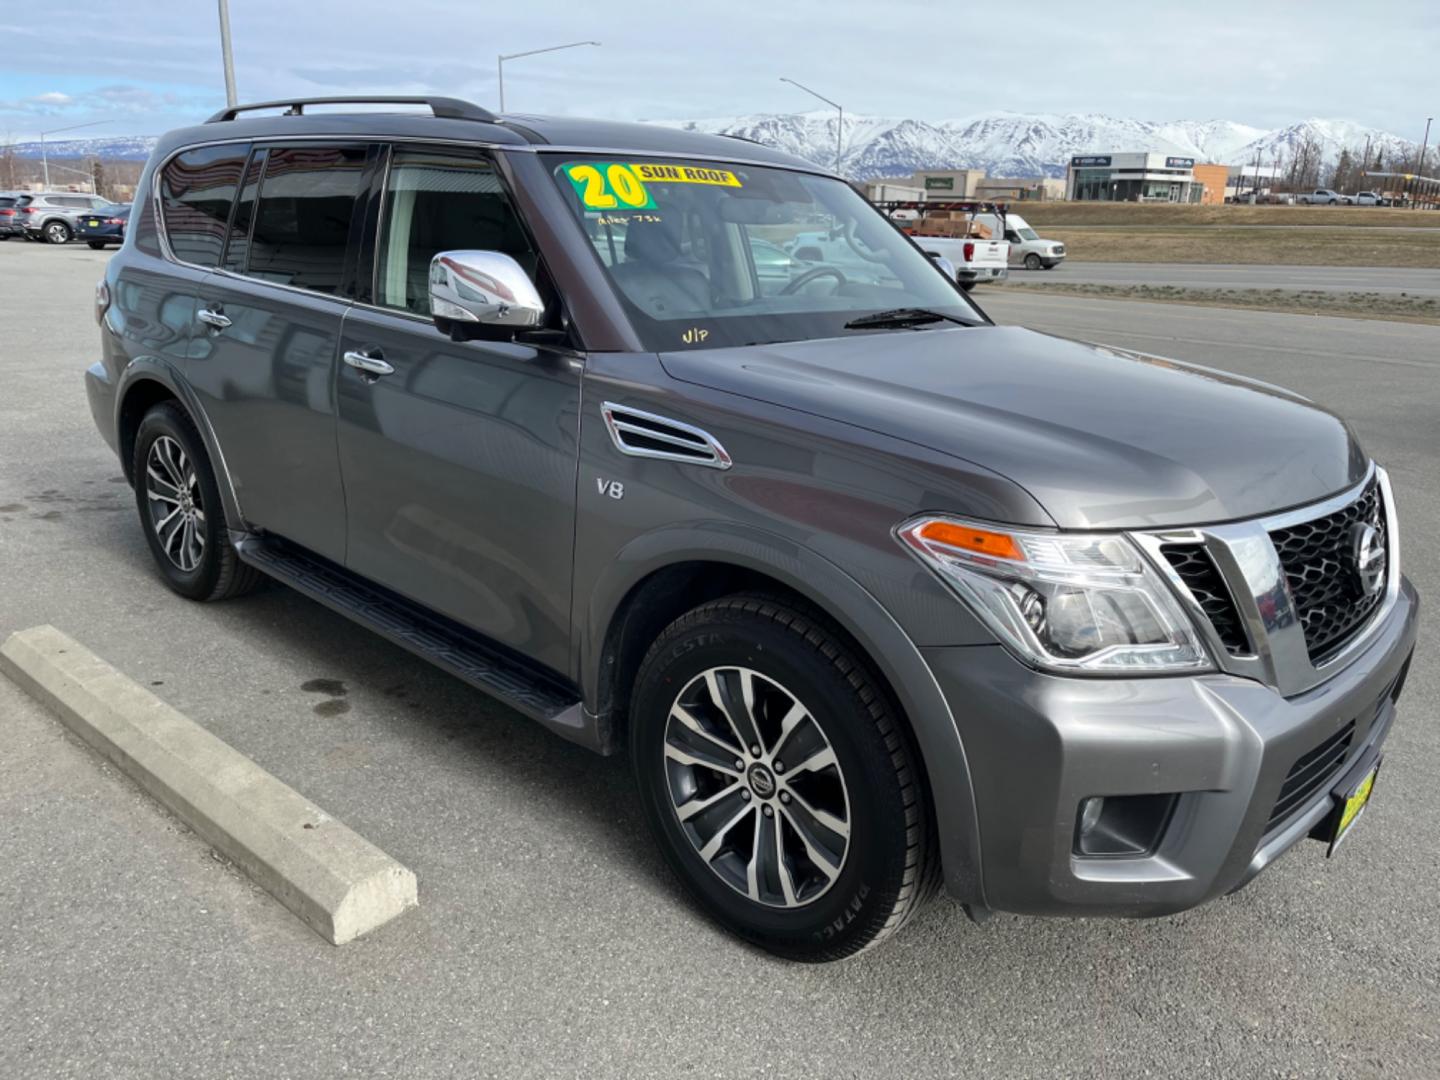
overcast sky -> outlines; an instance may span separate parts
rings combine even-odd
[[[936,120],[991,112],[1098,112],[1145,119],[1228,119],[1270,128],[1313,116],[1349,119],[1419,140],[1426,116],[1440,113],[1440,4],[1432,0],[1197,3],[1089,2],[974,3],[970,1],[732,0],[728,3],[543,0],[499,4],[482,0],[230,0],[240,100],[366,92],[437,92],[495,106],[495,56],[589,37],[602,44],[507,63],[507,104],[512,111],[549,112],[627,119],[691,118],[810,110],[819,104],[778,79],[782,74],[811,86],[857,113]],[[102,6],[97,0],[49,0],[40,7],[0,0],[0,140],[28,141],[46,130],[103,119],[103,123],[54,138],[155,133],[199,119],[224,104],[215,0],[131,0]]]

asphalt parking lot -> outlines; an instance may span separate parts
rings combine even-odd
[[[46,621],[59,626],[417,872],[421,907],[345,948],[327,946],[0,678],[0,1077],[459,1076],[986,1076],[1434,1076],[1440,1073],[1440,832],[1440,679],[1435,618],[1428,617],[1373,806],[1335,861],[1307,843],[1239,893],[1187,914],[1145,922],[997,917],[977,928],[953,905],[939,901],[887,946],[842,965],[790,966],[735,943],[688,905],[645,833],[623,762],[593,758],[327,610],[277,586],[231,604],[199,606],[174,598],[155,575],[116,461],[93,429],[79,376],[97,347],[90,297],[106,253],[0,243],[0,636]],[[1344,413],[1394,478],[1407,570],[1432,606],[1440,593],[1440,327],[1081,299],[990,288],[974,295],[998,320],[1201,362],[1291,386]]]

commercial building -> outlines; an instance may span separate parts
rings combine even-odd
[[[1229,174],[1229,167],[1219,164],[1196,164],[1193,168],[1194,182],[1202,186],[1202,195],[1198,202],[1208,205],[1222,205],[1226,197]]]
[[[935,169],[931,170],[919,170],[913,173],[909,184],[925,190],[930,198],[949,199],[968,199],[976,197],[978,187],[985,179],[986,173],[980,169]]]
[[[1000,202],[1054,200],[1063,197],[1065,185],[1063,180],[1048,178],[1006,178],[992,177],[983,179],[976,186],[976,195],[979,199]]]
[[[1145,152],[1076,155],[1072,157],[1067,168],[1065,196],[1068,200],[1090,201],[1200,203],[1205,197],[1205,182],[1196,178],[1194,158]],[[1223,193],[1223,178],[1219,190]]]

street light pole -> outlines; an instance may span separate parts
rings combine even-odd
[[[505,54],[497,55],[497,75],[499,102],[499,110],[503,114],[505,110],[504,77],[504,63],[508,60],[544,53],[583,46],[601,46],[599,41],[580,41],[566,44],[524,51],[512,54]]]
[[[46,142],[46,136],[92,126],[108,123],[108,120],[100,120],[39,132],[42,151],[42,159],[43,181],[45,189],[49,189],[49,176],[48,153]]]
[[[227,105],[232,108],[238,104],[234,72],[228,4],[228,0],[218,0],[218,8],[220,28],[220,37]]]
[[[831,100],[792,79],[785,77],[780,77],[780,81],[791,84],[836,109],[838,114],[836,146],[836,173],[840,174],[842,170],[843,107]]]

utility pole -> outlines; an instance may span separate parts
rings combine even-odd
[[[836,161],[835,170],[837,175],[842,173],[843,108],[837,103],[829,99],[792,79],[785,77],[780,77],[780,81],[789,83],[836,109],[838,114],[836,142]]]
[[[1425,133],[1422,143],[1420,154],[1419,164],[1416,170],[1417,174],[1423,175],[1425,171],[1425,162],[1426,152],[1428,148],[1428,138],[1433,117],[1429,117],[1426,121]]]
[[[220,29],[220,37],[227,107],[235,107],[238,103],[234,72],[228,4],[228,0],[218,0],[218,6]]]

